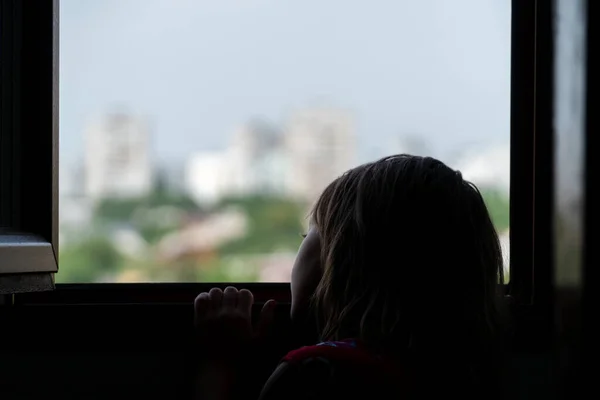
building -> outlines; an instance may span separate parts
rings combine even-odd
[[[252,195],[256,194],[275,195],[283,195],[285,188],[285,157],[282,151],[282,138],[279,131],[264,121],[255,120],[238,127],[235,131],[227,151],[228,157],[229,182],[231,183],[231,193],[237,195]]]
[[[291,196],[311,202],[315,201],[323,190],[329,183],[347,170],[355,166],[355,138],[353,118],[350,114],[342,110],[322,108],[297,111],[289,120],[284,133],[285,141],[285,153],[288,161],[287,170],[286,189]]]
[[[201,261],[216,257],[218,248],[227,242],[244,237],[247,233],[248,227],[247,215],[240,211],[232,208],[204,216],[196,221],[190,220],[179,230],[168,234],[161,239],[158,245],[158,258],[164,261],[174,261],[189,258],[194,258]]]
[[[277,130],[266,123],[261,121],[253,121],[237,127],[234,131],[228,146],[225,150],[214,152],[201,152],[192,156],[186,165],[185,180],[188,193],[200,204],[211,204],[226,196],[281,195],[285,194],[286,168],[286,159],[282,149],[282,143],[281,136]]]
[[[314,201],[326,186],[333,180],[355,164],[355,149],[353,120],[349,114],[340,110],[330,109],[309,109],[294,114],[282,133],[270,125],[262,121],[255,121],[239,126],[234,132],[226,151],[198,153],[191,158],[186,168],[186,185],[191,196],[199,203],[213,203],[226,196],[244,196],[261,195],[290,197],[310,202]]]
[[[112,113],[91,124],[85,132],[86,143],[85,154],[85,191],[87,196],[95,200],[103,198],[116,197],[136,197],[146,195],[152,188],[153,178],[150,154],[151,150],[149,130],[147,124],[140,118],[124,113]]]
[[[77,240],[81,238],[83,232],[88,228],[93,216],[93,205],[89,198],[84,195],[84,178],[83,169],[79,163],[63,163],[59,165],[59,239],[61,244],[65,244],[72,240]]]
[[[83,164],[80,162],[73,162],[69,163],[65,162],[61,162],[59,166],[59,180],[60,184],[59,189],[59,196],[62,197],[83,196],[84,192],[85,177]]]
[[[217,202],[230,191],[229,172],[229,164],[226,152],[202,152],[191,156],[186,166],[185,175],[185,181],[186,189],[191,198],[199,204],[206,205],[211,205]]]

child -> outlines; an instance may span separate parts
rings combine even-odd
[[[497,288],[503,281],[503,262],[498,237],[481,196],[474,185],[464,180],[460,174],[434,158],[396,155],[354,168],[337,179],[326,188],[314,206],[310,227],[300,248],[292,271],[291,286],[292,297],[291,316],[294,321],[315,314],[323,343],[299,349],[288,354],[266,384],[261,395],[263,399],[343,398],[361,393],[370,396],[395,394],[400,397],[428,398],[435,394],[449,396],[474,397],[499,395],[499,316]],[[253,335],[249,312],[254,298],[249,291],[229,287],[223,291],[214,289],[197,297],[195,304],[197,322],[213,348],[229,348],[229,353],[219,353],[219,366],[203,374],[203,392],[220,399],[227,398],[227,388],[235,377],[231,364]],[[270,321],[274,302],[268,301],[264,306],[259,331]]]

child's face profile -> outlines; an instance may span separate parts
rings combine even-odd
[[[321,253],[320,239],[318,233],[314,226],[311,226],[299,249],[298,253],[293,266],[291,277],[291,293],[292,297],[291,312],[291,318],[296,319],[306,314],[310,300],[322,276],[322,271],[320,259]]]

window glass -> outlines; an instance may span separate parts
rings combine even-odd
[[[60,133],[60,282],[227,281],[288,282],[295,254],[306,226],[306,214],[323,187],[348,168],[393,153],[409,153],[436,156],[480,186],[508,255],[508,233],[510,49],[510,0],[389,0],[367,1],[321,0],[62,0],[60,14]]]
[[[586,65],[586,25],[585,2],[579,0],[575,1],[561,0],[556,2],[555,35],[555,92],[554,105],[556,114],[554,125],[556,136],[555,167],[555,204],[557,208],[554,217],[556,247],[554,256],[557,264],[554,275],[557,285],[568,287],[576,287],[582,285],[583,240],[582,233],[584,229],[584,204],[585,176],[584,169],[585,151]]]

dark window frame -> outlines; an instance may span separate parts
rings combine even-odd
[[[504,290],[520,305],[544,304],[549,300],[551,269],[542,247],[552,244],[549,223],[551,213],[552,173],[552,137],[550,129],[552,105],[545,86],[552,77],[549,69],[552,59],[552,14],[550,2],[544,0],[530,1],[512,0],[511,79],[511,173],[510,206],[511,280]],[[27,114],[45,116],[26,123],[24,113],[16,115],[19,122],[40,128],[28,131],[28,140],[22,142],[24,148],[38,156],[35,165],[31,164],[25,169],[30,170],[30,176],[39,185],[29,184],[22,186],[22,192],[42,200],[45,205],[43,218],[28,219],[33,232],[41,232],[57,255],[57,172],[58,48],[58,0],[41,0],[35,3],[0,0],[4,4],[20,3],[23,10],[22,28],[30,56],[22,60],[21,69],[25,71],[35,71],[42,76],[45,84],[37,87],[25,82],[21,88],[23,94],[36,94],[39,100],[27,105]],[[195,294],[214,286],[227,286],[219,283],[153,283],[149,284],[58,284],[55,291],[12,295],[10,304],[174,304],[191,302]],[[234,283],[240,287],[246,287],[254,291],[259,302],[267,298],[274,298],[284,303],[290,300],[289,283]],[[39,168],[42,159],[52,170],[52,174],[34,174]],[[49,111],[54,118],[48,119]],[[3,85],[7,78],[3,75]]]
[[[46,290],[54,288],[54,274],[57,270],[58,240],[58,175],[58,1],[26,2],[10,0],[0,0],[0,136],[0,193],[4,193],[0,199],[0,295],[8,293]]]
[[[553,51],[553,2],[542,0],[527,2],[513,0],[511,80],[511,159],[510,228],[511,270],[510,294],[521,304],[548,303],[550,298],[551,266],[548,249],[552,244],[553,150]]]

